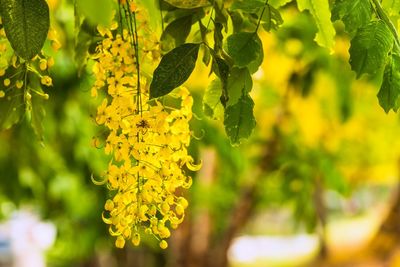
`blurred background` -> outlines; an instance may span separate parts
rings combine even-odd
[[[59,33],[63,48],[55,55],[56,63],[52,74],[54,85],[46,104],[45,141],[39,143],[29,125],[23,122],[9,130],[0,133],[0,266],[31,267],[53,266],[102,267],[189,267],[334,266],[400,266],[400,214],[399,179],[400,161],[399,116],[393,113],[386,114],[380,107],[376,96],[379,82],[375,77],[365,77],[356,81],[348,63],[349,41],[343,32],[343,25],[335,24],[338,34],[334,52],[318,47],[313,40],[317,29],[310,17],[299,13],[293,5],[287,5],[283,10],[284,26],[276,33],[262,35],[265,59],[261,69],[255,74],[252,95],[255,101],[257,128],[252,137],[241,147],[232,147],[224,131],[222,122],[208,119],[203,112],[202,97],[208,72],[200,62],[187,84],[195,99],[193,128],[192,154],[203,161],[203,168],[195,175],[193,187],[186,193],[190,204],[184,223],[172,235],[169,248],[162,252],[154,239],[143,240],[141,247],[126,246],[124,250],[114,249],[114,242],[101,218],[104,203],[109,194],[105,188],[94,185],[90,178],[106,169],[108,160],[103,151],[92,146],[91,141],[99,132],[93,119],[98,103],[90,97],[91,74],[78,76],[74,58],[74,6],[68,1],[51,0],[52,20]]]

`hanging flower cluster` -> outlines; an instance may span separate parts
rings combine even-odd
[[[180,104],[174,107],[167,107],[158,100],[149,100],[148,80],[141,75],[140,65],[149,53],[154,54],[154,45],[144,41],[140,47],[137,30],[126,29],[114,22],[109,29],[98,27],[99,33],[105,38],[98,45],[94,57],[93,72],[96,78],[92,91],[92,97],[106,95],[97,110],[96,123],[105,126],[108,133],[104,146],[105,153],[112,156],[102,182],[93,181],[97,184],[106,184],[112,195],[106,202],[102,220],[109,225],[110,234],[116,237],[115,246],[123,249],[126,240],[131,240],[134,246],[139,245],[143,233],[154,236],[159,242],[160,247],[164,249],[168,246],[166,240],[170,235],[170,228],[175,228],[183,221],[185,210],[188,205],[187,199],[179,195],[182,189],[190,188],[192,182],[191,177],[186,174],[185,169],[196,171],[199,166],[193,165],[193,159],[187,152],[191,137],[189,122],[192,117],[192,108],[193,100],[186,88],[177,88],[170,97]],[[135,12],[130,4],[129,12]]]
[[[10,93],[15,93],[11,90],[18,89],[23,89],[23,94],[25,98],[25,101],[29,101],[32,92],[45,99],[49,98],[48,94],[45,94],[38,84],[32,82],[32,78],[39,80],[39,83],[47,87],[52,86],[52,79],[49,75],[49,70],[54,64],[54,58],[45,54],[43,51],[32,59],[27,61],[18,56],[13,50],[5,34],[5,32],[0,21],[0,74],[2,85],[1,84],[2,90],[0,90],[0,98],[6,97]],[[57,51],[61,46],[58,40],[56,31],[50,28],[47,39],[53,49]]]

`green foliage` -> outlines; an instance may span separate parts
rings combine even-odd
[[[166,27],[161,36],[161,47],[163,51],[169,51],[178,46],[183,45],[191,31],[193,15],[188,15],[188,16],[184,16],[173,21]]]
[[[227,37],[225,49],[227,53],[233,60],[235,66],[241,67],[245,67],[258,59],[262,53],[262,46],[261,41],[258,36],[254,33],[244,32],[239,32],[241,33],[236,33]]]
[[[186,9],[190,9],[210,5],[210,1],[208,0],[166,0],[164,1],[176,7]]]
[[[390,56],[384,72],[383,81],[382,85],[378,94],[379,102],[387,114],[392,108],[396,113],[399,107],[400,85],[400,58],[398,54],[394,54]]]
[[[359,29],[357,33],[351,42],[350,53],[350,63],[352,68],[356,73],[358,78],[364,73],[372,75],[376,73],[382,68],[383,68],[386,62],[387,56],[393,45],[393,37],[387,25],[381,20],[377,21],[374,21]]]
[[[246,68],[236,68],[236,67],[231,70],[231,73],[228,79],[228,100],[229,98],[227,105],[230,106],[235,104],[238,103],[243,94],[249,94],[252,89],[253,85],[253,83],[252,78],[248,69]]]
[[[180,46],[174,49],[164,56],[161,61],[159,65],[154,72],[153,80],[150,86],[150,98],[155,98],[163,96],[167,94],[184,83],[189,77],[193,71],[195,67],[198,55],[200,44],[189,43]]]
[[[261,0],[253,0],[249,1],[243,0],[236,0],[238,1],[234,1],[234,2],[230,8],[230,10],[234,11],[235,10],[241,10],[245,12],[251,13],[255,13],[265,6],[265,1]]]
[[[352,37],[356,33],[358,29],[366,25],[370,22],[372,15],[372,6],[368,0],[355,0],[353,1],[339,0],[334,2],[334,6],[332,12],[332,20],[337,20],[341,19],[345,25],[346,30]]]
[[[222,84],[220,80],[218,79],[214,79],[208,86],[204,93],[203,100],[203,111],[205,115],[213,119],[219,119],[223,116],[224,108],[222,104],[221,103],[220,98],[222,94]]]
[[[242,141],[250,137],[251,134],[256,125],[256,122],[253,114],[254,102],[248,94],[243,93],[243,94],[237,103],[233,105],[226,108],[225,112],[224,123],[227,134],[230,140],[232,145],[240,145]]]
[[[278,30],[278,29],[283,23],[283,19],[279,11],[272,6],[271,5],[267,5],[265,10],[261,19],[263,28],[267,31],[269,32],[272,30]]]
[[[45,0],[0,0],[0,8],[2,20],[7,37],[10,42],[12,47],[18,55],[28,61],[40,52],[46,39],[50,24],[49,12],[49,8]]]
[[[331,17],[331,13],[329,7],[329,0],[298,0],[297,4],[300,11],[308,10],[314,18],[319,31],[315,37],[315,41],[320,45],[329,49],[332,49],[334,44],[335,30],[332,24],[330,19]]]

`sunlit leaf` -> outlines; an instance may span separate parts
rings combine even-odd
[[[354,34],[357,30],[357,29],[369,23],[371,19],[372,12],[372,8],[369,0],[355,0],[351,1],[345,0],[339,0],[334,2],[334,6],[332,12],[332,20],[336,20],[340,19],[344,22],[347,33]]]
[[[270,5],[267,5],[261,19],[263,28],[267,31],[276,30],[280,27],[279,26],[283,24],[283,19],[279,11]]]
[[[229,76],[228,81],[228,92],[229,100],[227,105],[230,106],[235,104],[239,101],[243,94],[248,94],[251,90],[253,86],[253,83],[252,78],[248,69],[246,68],[233,68]]]
[[[396,113],[399,107],[400,87],[400,55],[393,54],[389,59],[384,72],[383,82],[381,86],[380,90],[378,94],[379,103],[387,114],[392,108]]]
[[[227,107],[225,111],[224,122],[226,132],[230,140],[232,145],[240,145],[242,141],[250,137],[251,134],[256,125],[256,122],[253,114],[254,102],[248,94],[243,94],[237,103],[231,106]]]
[[[364,27],[360,28],[355,36],[351,41],[351,46],[349,50],[350,54],[350,63],[352,68],[356,73],[358,78],[364,73],[373,75],[385,65],[388,53],[393,45],[393,36],[389,29],[383,21],[374,21]]]
[[[222,84],[220,80],[216,79],[211,82],[207,88],[204,93],[203,100],[203,111],[205,115],[213,119],[221,119],[223,116],[224,112],[224,108],[220,100],[222,93]]]
[[[335,30],[332,24],[331,19],[331,13],[329,7],[329,0],[298,0],[297,4],[300,11],[308,10],[314,18],[318,28],[318,32],[315,38],[315,40],[320,46],[325,47],[332,50],[334,44]]]

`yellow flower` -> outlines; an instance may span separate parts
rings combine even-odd
[[[168,244],[164,239],[171,237],[170,227],[176,228],[183,220],[188,203],[186,199],[179,195],[183,191],[179,188],[188,188],[191,184],[191,178],[185,172],[183,166],[186,165],[189,170],[197,170],[199,166],[194,165],[192,157],[188,155],[187,147],[189,146],[191,136],[189,122],[192,116],[193,99],[187,89],[181,88],[174,91],[174,96],[180,105],[172,107],[166,107],[158,100],[149,101],[148,78],[137,71],[135,50],[132,46],[132,37],[125,28],[122,32],[124,38],[119,34],[113,35],[113,28],[98,27],[99,33],[105,39],[96,47],[96,53],[93,57],[94,62],[93,71],[96,79],[92,88],[92,96],[97,97],[101,95],[106,95],[97,109],[96,122],[108,130],[108,135],[105,142],[104,152],[112,156],[106,174],[107,188],[112,192],[113,198],[108,200],[105,204],[105,211],[102,215],[104,222],[109,225],[110,234],[117,237],[116,246],[123,247],[126,240],[130,239],[134,246],[140,245],[140,228],[146,233],[155,236],[160,240],[160,247],[167,248]],[[140,47],[142,53],[159,48],[149,41],[144,43]]]
[[[52,78],[50,76],[44,75],[46,76],[42,76],[41,79],[41,84],[45,85],[46,86],[50,86],[54,85],[52,83]]]

